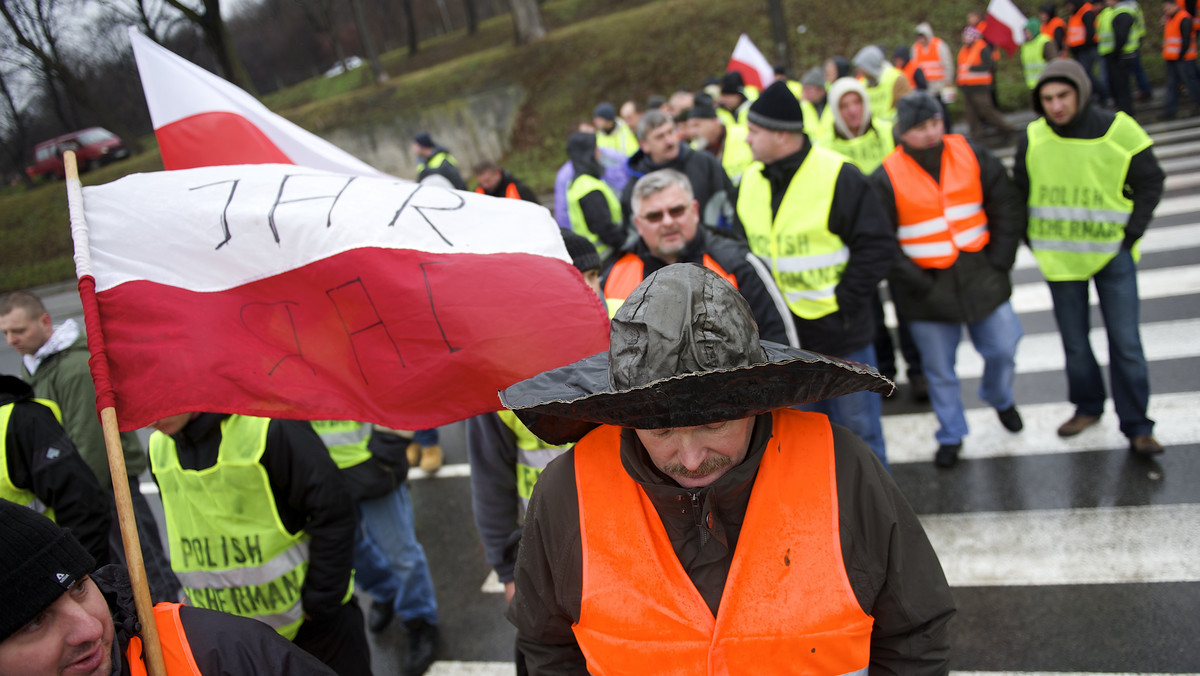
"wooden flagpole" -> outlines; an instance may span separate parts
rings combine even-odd
[[[126,468],[115,409],[109,406],[101,410],[100,414],[117,512],[136,609],[141,628],[140,634],[143,648],[143,659],[149,676],[166,676],[167,672],[158,635],[131,498]],[[67,150],[63,157],[72,221],[84,218],[82,207],[82,195],[75,153]]]

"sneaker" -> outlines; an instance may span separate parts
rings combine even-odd
[[[442,451],[439,445],[432,445],[420,447],[420,461],[419,465],[420,469],[428,473],[432,473],[436,472],[442,467],[443,461]]]
[[[1130,448],[1131,452],[1141,455],[1154,455],[1163,453],[1165,448],[1150,434],[1141,434],[1130,439]]]
[[[402,676],[422,676],[429,668],[435,660],[438,644],[439,634],[437,626],[421,619],[407,621],[405,624],[408,631],[407,649],[404,655],[402,666]]]
[[[394,616],[394,599],[383,602],[377,601],[373,601],[368,612],[367,621],[367,627],[370,632],[374,633],[378,633],[384,630],[390,623]]]
[[[415,466],[419,463],[421,455],[421,448],[415,441],[410,443],[406,449],[406,453],[409,466]]]
[[[1095,416],[1076,413],[1067,421],[1060,426],[1057,431],[1058,436],[1065,438],[1075,436],[1096,423],[1100,420],[1100,416]]]
[[[956,465],[962,444],[940,444],[935,455],[934,464],[940,468],[950,468]]]
[[[1021,416],[1014,405],[1002,411],[998,411],[998,416],[1001,423],[1008,431],[1015,433],[1023,430],[1023,422]]]

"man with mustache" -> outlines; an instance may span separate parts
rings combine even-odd
[[[948,621],[955,610],[943,572],[915,514],[868,445],[821,414],[794,410],[793,405],[862,390],[889,391],[892,384],[868,368],[759,339],[749,305],[733,286],[705,266],[669,265],[644,279],[613,317],[609,350],[518,383],[501,393],[501,400],[546,444],[576,443],[542,471],[527,512],[515,570],[515,594],[508,611],[530,674],[629,673],[867,673],[942,674],[948,669]]]

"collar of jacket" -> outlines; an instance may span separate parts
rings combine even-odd
[[[930,148],[922,149],[914,149],[904,145],[904,152],[908,155],[937,182],[940,184],[941,159],[944,148],[944,141],[939,141],[936,145]]]

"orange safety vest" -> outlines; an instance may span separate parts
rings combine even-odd
[[[993,76],[991,72],[974,72],[970,70],[971,67],[981,65],[982,61],[981,55],[984,49],[988,48],[987,44],[981,37],[969,46],[964,45],[960,50],[958,56],[957,77],[956,82],[960,86],[989,85],[993,83]]]
[[[1183,19],[1191,17],[1186,11],[1179,9],[1164,27],[1164,36],[1162,54],[1163,59],[1168,61],[1193,60],[1197,58],[1197,45],[1195,40],[1188,36],[1188,49],[1180,56],[1184,39],[1181,29]]]
[[[1064,34],[1067,27],[1065,22],[1059,17],[1055,16],[1041,26],[1040,32],[1052,40],[1055,40],[1055,33],[1058,28],[1064,28]]]
[[[884,160],[883,165],[892,183],[899,225],[897,236],[903,253],[923,268],[947,269],[954,264],[960,250],[972,252],[981,250],[990,240],[986,217],[982,204],[983,199],[978,160],[966,140],[960,135],[945,135],[941,160],[940,183],[935,183],[932,177],[899,147]]]
[[[165,665],[168,676],[203,676],[197,667],[179,617],[179,610],[182,604],[176,603],[159,603],[154,606],[154,616]],[[140,636],[132,636],[125,652],[126,660],[130,667],[131,676],[146,676],[147,671],[142,660],[142,642]]]
[[[1083,18],[1085,13],[1092,11],[1093,7],[1091,3],[1083,3],[1070,18],[1067,24],[1066,44],[1071,47],[1078,47],[1084,45],[1086,38],[1086,28],[1083,23]],[[1093,34],[1093,41],[1097,41],[1099,37]]]
[[[824,415],[783,409],[773,412],[772,431],[756,477],[716,618],[682,567],[652,502],[621,466],[620,428],[606,425],[592,431],[576,445],[575,455],[583,565],[580,618],[572,628],[592,675],[645,673],[649,666],[661,674],[762,674],[771,663],[795,675],[866,673],[873,619],[862,610],[847,577],[840,542],[832,428]]]
[[[644,279],[644,263],[640,257],[631,252],[627,252],[616,262],[610,271],[604,287],[604,296],[610,300],[624,300]],[[708,254],[704,254],[702,261],[704,266],[722,277],[737,289],[738,285],[735,276],[727,272]]]
[[[915,63],[923,72],[927,80],[931,82],[944,80],[946,76],[940,56],[940,47],[943,43],[939,37],[934,37],[929,40],[927,47],[922,48],[919,42],[913,44],[911,64]]]
[[[510,182],[506,187],[504,197],[510,199],[521,199],[521,198],[514,182]],[[482,186],[478,186],[474,191],[480,194],[487,194],[487,193]]]
[[[901,71],[908,82],[911,89],[915,90],[917,86],[915,78],[915,73],[917,69],[917,63],[910,59],[905,66],[901,70]]]

